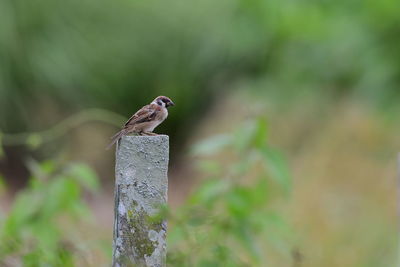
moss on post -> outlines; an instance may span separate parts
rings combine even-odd
[[[162,267],[166,265],[166,221],[155,221],[151,218],[158,214],[160,205],[166,205],[167,197],[168,180],[167,175],[169,155],[169,141],[168,136],[161,135],[159,136],[127,136],[122,138],[116,152],[116,176],[115,199],[114,241],[113,246],[113,266],[141,266]]]

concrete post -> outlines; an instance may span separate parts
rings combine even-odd
[[[113,266],[117,267],[121,266],[135,266],[162,267],[166,266],[166,220],[161,220],[155,221],[153,216],[158,214],[160,205],[165,205],[167,202],[167,197],[168,179],[167,175],[169,158],[169,137],[165,135],[159,135],[157,136],[126,136],[122,138],[117,146],[116,159],[115,210],[113,248]]]

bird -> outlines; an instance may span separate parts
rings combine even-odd
[[[153,133],[154,129],[164,121],[168,116],[168,108],[175,105],[173,101],[169,97],[163,96],[158,96],[149,104],[143,107],[134,114],[125,124],[121,130],[111,137],[112,141],[106,149],[109,149],[121,138],[126,135],[132,134],[141,135],[147,135],[152,136],[157,134]]]

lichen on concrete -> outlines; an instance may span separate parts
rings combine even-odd
[[[113,250],[113,266],[149,266],[160,267],[165,266],[166,252],[166,221],[156,221],[152,218],[158,213],[160,205],[166,205],[168,182],[167,174],[169,154],[169,141],[168,136],[162,135],[160,136],[129,136],[122,138],[117,150],[116,157],[116,176],[115,205],[114,239]]]

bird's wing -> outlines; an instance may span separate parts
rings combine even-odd
[[[138,111],[125,123],[125,127],[131,125],[139,123],[141,123],[153,120],[154,119],[156,115],[158,110],[157,107],[153,107],[155,106],[151,104],[145,106]]]

